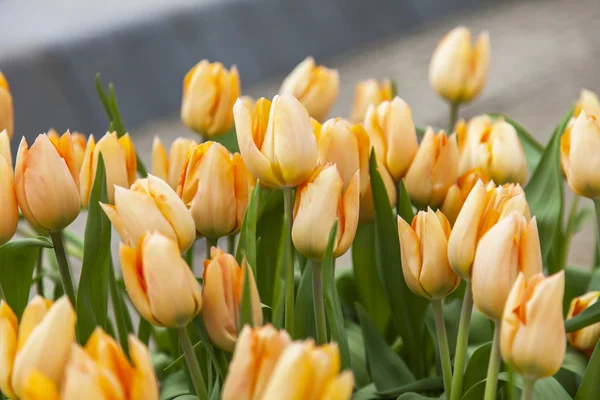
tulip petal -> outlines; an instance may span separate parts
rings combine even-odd
[[[130,333],[128,340],[130,354],[134,367],[134,374],[132,383],[130,389],[130,400],[159,400],[158,386],[151,358],[147,347],[134,335]]]
[[[570,163],[570,170],[565,170],[570,187],[577,193],[589,197],[596,197],[600,196],[600,159],[596,157],[597,151],[600,147],[600,123],[592,117],[587,116],[586,112],[581,112],[571,129],[571,138],[569,159]]]
[[[1,245],[7,242],[12,238],[16,231],[18,223],[18,207],[16,193],[13,181],[12,172],[12,167],[8,165],[7,161],[0,155],[0,210],[2,210],[2,220],[0,220],[0,245]]]
[[[272,373],[271,378],[262,396],[262,400],[277,400],[281,399],[294,400],[301,400],[306,398],[305,395],[312,377],[310,353],[311,349],[314,345],[309,342],[293,342],[287,346]]]
[[[15,397],[13,390],[12,383],[13,364],[17,350],[18,321],[15,314],[5,301],[1,301],[0,304],[0,388],[10,399]]]
[[[142,266],[138,264],[136,250],[121,242],[119,253],[120,257],[121,268],[127,292],[133,304],[142,317],[153,324],[158,325],[160,324],[153,316],[151,312],[148,297],[146,293],[146,283],[143,274],[141,270]]]
[[[153,141],[152,152],[152,174],[167,182],[169,169],[168,162],[167,154],[166,150],[159,137],[156,135]]]
[[[232,155],[231,160],[234,167],[234,179],[236,208],[236,226],[234,230],[236,231],[241,228],[246,212],[248,205],[251,192],[255,182],[255,180],[248,170],[242,158],[238,152]]]
[[[521,236],[520,255],[519,253],[521,270],[527,279],[542,272],[543,268],[541,250],[536,220],[535,215],[529,223],[526,229]]]
[[[405,176],[418,150],[418,144],[415,127],[412,117],[412,112],[408,104],[397,95],[390,103],[390,108],[384,132],[387,132],[386,139],[386,145],[387,151],[385,157],[385,162],[388,169],[394,180],[398,181]]]
[[[344,191],[346,189],[354,175],[361,167],[361,162],[367,162],[364,174],[368,174],[368,148],[364,149],[360,148],[359,135],[367,135],[363,128],[358,125],[356,130],[346,121],[339,118],[329,120],[323,124],[318,142],[319,163],[323,165],[330,163],[335,164],[344,182]],[[365,160],[361,160],[360,156],[361,150],[365,158]]]
[[[353,392],[354,384],[354,378],[352,372],[348,371],[344,371],[337,377],[332,380],[327,387],[324,394],[321,398],[323,400],[346,400],[351,398]]]
[[[20,350],[25,344],[32,332],[41,322],[49,310],[52,304],[51,300],[47,300],[38,295],[36,295],[27,305],[23,313],[19,324],[17,350]]]
[[[132,242],[130,237],[126,230],[125,225],[118,212],[117,211],[115,206],[108,204],[100,203],[100,205],[107,216],[117,231],[122,241],[128,245],[131,245],[137,242]]]
[[[11,176],[13,167],[11,150],[10,145],[10,137],[9,137],[6,129],[0,131],[0,158],[4,158],[11,171]]]
[[[527,176],[527,163],[524,150],[515,128],[511,125],[504,121],[500,121],[493,125],[491,133],[491,162],[489,166],[490,172],[490,176],[497,184],[501,184],[509,182],[524,184]]]
[[[188,153],[197,147],[198,145],[195,141],[183,138],[177,138],[172,144],[170,149],[168,165],[169,165],[168,174],[168,179],[165,179],[173,189],[177,190],[180,181],[185,168],[186,162],[188,159]]]
[[[211,116],[210,112],[217,96],[216,78],[213,74],[213,67],[207,60],[203,60],[197,64],[185,75],[183,85],[183,95],[181,109],[181,118],[185,125],[191,129],[201,134],[206,134],[210,125]]]
[[[429,202],[429,205],[437,208],[442,202],[448,190],[456,181],[458,177],[458,168],[459,156],[457,143],[455,134],[450,135],[444,144],[445,137],[442,133],[439,139],[441,146],[431,172],[432,186],[432,196]]]
[[[338,257],[344,254],[350,247],[354,239],[358,225],[359,215],[360,191],[359,172],[357,171],[351,181],[343,196],[343,218],[339,218],[340,222],[343,222],[343,226],[340,226],[339,230],[341,230],[342,234],[338,242],[334,252],[334,257]]]
[[[425,298],[431,298],[424,290],[419,281],[420,273],[421,275],[422,258],[419,239],[417,235],[410,225],[399,216],[398,217],[398,231],[401,249],[401,258],[403,274],[408,287],[416,294]]]
[[[471,33],[465,26],[459,26],[448,33],[441,39],[432,56],[429,69],[429,79],[431,84],[441,96],[450,101],[459,102],[463,100],[463,92],[468,81],[471,65]]]
[[[45,376],[37,370],[32,370],[28,377],[22,398],[28,400],[59,400],[61,399],[56,383]]]
[[[115,132],[108,133],[99,140],[94,149],[94,162],[92,166],[92,182],[94,181],[97,169],[97,161],[101,152],[105,166],[109,203],[114,205],[114,187],[118,186],[126,188],[130,186],[129,182],[131,175],[128,158],[128,154],[131,148],[124,147],[122,143],[127,143],[127,140],[123,141],[121,139],[129,136],[123,136],[120,140]]]
[[[433,184],[431,175],[434,167],[434,160],[433,156],[437,153],[436,136],[432,129],[428,128],[422,140],[416,155],[407,173],[404,181],[407,192],[413,204],[421,208],[429,204],[433,194]]]
[[[96,163],[94,155],[95,143],[94,135],[90,135],[88,140],[82,165],[80,171],[79,179],[80,185],[80,189],[81,205],[85,208],[87,208],[89,204],[89,199],[93,183],[95,177],[94,172],[94,166]]]

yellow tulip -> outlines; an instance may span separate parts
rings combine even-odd
[[[599,322],[578,330],[574,332],[568,333],[568,338],[572,347],[584,353],[590,358],[600,338],[600,322]],[[579,297],[574,298],[571,302],[569,310],[567,315],[567,319],[575,317],[597,302],[600,295],[600,291],[593,291]]]
[[[254,182],[239,153],[232,154],[221,144],[214,142],[205,142],[191,149],[186,160],[178,188],[177,193],[187,207],[194,221],[197,232],[202,236],[216,238],[224,236],[237,232],[241,227],[248,203],[250,194]]]
[[[553,376],[561,367],[566,352],[566,337],[562,310],[564,289],[564,271],[545,278],[541,272],[528,278],[521,272],[517,278],[508,297],[502,319],[500,333],[500,343],[502,355],[505,361],[513,365],[516,371],[527,380],[536,380],[541,378]]]
[[[13,100],[8,83],[4,74],[0,70],[0,131],[6,130],[8,135],[9,139],[13,137],[14,131]]]
[[[440,206],[450,187],[456,182],[458,175],[458,164],[459,156],[456,135],[447,136],[443,130],[436,135],[432,129],[428,128],[405,178],[405,187],[413,204],[420,208],[428,206],[435,208]]]
[[[255,178],[260,180],[262,184],[272,187],[294,187],[309,179],[317,163],[318,150],[311,120],[307,111],[297,99],[288,95],[274,96],[273,103],[264,98],[259,99],[255,106],[247,99],[241,98],[234,104],[234,114],[240,152],[249,170]]]
[[[123,242],[130,246],[136,246],[147,231],[158,231],[163,235],[177,241],[180,249],[183,252],[190,248],[196,238],[196,234],[194,222],[185,205],[172,188],[164,181],[152,175],[148,175],[148,179],[139,179],[128,189],[117,186],[115,190],[115,205],[101,204],[103,209],[115,227]]]
[[[189,267],[181,256],[177,242],[157,232],[144,234],[135,249],[122,243],[120,247],[120,259],[125,285],[132,302],[142,317],[155,325],[173,328],[179,328],[184,326],[201,311],[202,297],[200,287]]]
[[[510,291],[520,272],[528,279],[542,271],[542,259],[537,226],[535,216],[528,223],[526,218],[520,211],[514,211],[490,228],[484,236],[480,239],[475,256],[472,269],[472,289],[474,305],[491,320],[498,321],[502,318],[504,307]]]
[[[109,203],[114,205],[114,196],[115,186],[129,188],[135,180],[137,170],[135,149],[131,140],[127,133],[119,139],[116,132],[108,132],[96,144],[93,135],[90,136],[86,148],[84,160],[80,171],[81,193],[81,202],[83,207],[87,208],[96,173],[99,155],[102,154],[106,171],[106,177]]]
[[[372,188],[370,178],[368,174],[366,188],[361,192],[359,216],[360,221],[369,222],[374,220],[374,206],[372,194]],[[397,192],[395,183],[384,165],[377,158],[377,169],[380,174],[385,187],[390,204],[393,209],[396,206],[397,198]],[[361,184],[362,186],[362,179]]]
[[[304,106],[310,115],[319,121],[324,120],[329,113],[335,102],[339,93],[339,75],[337,70],[317,65],[312,57],[308,57],[294,68],[294,69],[284,80],[280,89],[280,95],[291,95],[298,99]]]
[[[335,221],[338,220],[337,232],[333,252],[334,257],[339,257],[347,251],[352,243],[356,232],[359,216],[360,191],[358,170],[354,175],[347,189],[343,190],[343,181],[335,165],[328,164],[324,166],[319,165],[311,178],[297,189],[293,215],[292,234],[292,240],[296,249],[306,257],[321,260],[325,253],[331,229]]]
[[[0,245],[9,241],[15,234],[18,222],[18,207],[12,172],[12,160],[10,150],[10,144],[7,132],[4,129],[0,134],[0,208],[2,215],[0,222]]]
[[[74,221],[80,212],[79,183],[71,136],[68,131],[60,137],[58,146],[54,146],[46,134],[39,135],[30,149],[25,138],[21,140],[17,154],[15,172],[15,184],[16,194],[20,209],[26,220],[39,230],[60,231]]]
[[[28,379],[31,372],[36,371],[42,374],[55,384],[60,382],[69,356],[70,350],[75,338],[75,312],[67,298],[63,297],[54,304],[50,301],[36,295],[29,303],[24,311],[19,324],[15,314],[5,301],[0,302],[0,388],[9,398],[20,398],[28,386]]]
[[[378,105],[384,101],[392,100],[393,92],[391,81],[387,79],[379,82],[375,79],[368,79],[357,83],[355,90],[354,100],[352,106],[351,113],[349,119],[352,122],[357,123],[362,122],[370,105]]]
[[[588,115],[594,115],[598,118],[600,118],[600,101],[595,93],[589,90],[581,89],[580,96],[576,103],[574,108],[573,115],[576,119],[583,110]]]
[[[181,120],[185,126],[203,136],[212,137],[228,132],[233,126],[232,106],[240,94],[240,80],[237,68],[233,66],[229,71],[220,63],[210,63],[206,60],[202,60],[191,69],[185,76],[183,83],[183,92],[181,110]]]
[[[490,63],[490,44],[489,35],[486,30],[479,35],[473,47],[470,29],[463,26],[459,26],[448,33],[440,40],[432,56],[429,67],[429,82],[440,96],[450,102],[457,103],[469,102],[479,95],[486,82]]]
[[[459,213],[462,208],[465,201],[472,189],[479,180],[481,180],[485,183],[487,183],[488,179],[481,169],[476,168],[467,172],[458,178],[457,182],[449,189],[442,205],[441,210],[448,219],[452,226],[453,226]]]
[[[152,150],[152,173],[165,181],[176,191],[182,174],[185,166],[188,152],[198,145],[194,140],[183,138],[178,138],[173,141],[168,157],[167,152],[158,135],[154,140]]]
[[[75,170],[80,171],[85,157],[85,153],[87,145],[87,137],[79,132],[72,132],[71,135],[73,147],[73,155],[75,162]],[[59,145],[60,136],[56,130],[50,129],[47,133],[49,138],[56,147],[60,146]]]
[[[248,273],[253,321],[254,326],[261,326],[263,321],[261,303],[252,270],[244,261],[241,268],[233,256],[225,253],[216,247],[211,247],[210,252],[211,258],[204,262],[202,299],[203,303],[202,312],[202,317],[212,343],[222,349],[230,352],[234,349],[237,339],[237,333],[240,326],[240,309],[245,281],[245,275]]]

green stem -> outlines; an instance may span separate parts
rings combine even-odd
[[[235,245],[235,234],[232,234],[227,237],[227,249],[228,253],[234,255],[235,253],[236,248]]]
[[[212,247],[217,247],[219,238],[212,238],[206,237],[206,259],[210,259],[210,252]]]
[[[597,227],[597,233],[596,238],[597,236],[597,241],[596,245],[600,248],[600,198],[598,198],[593,200],[595,208],[596,213]]]
[[[462,396],[462,391],[465,368],[468,343],[469,330],[473,306],[473,300],[471,286],[471,282],[467,280],[459,324],[454,364],[454,371],[452,385],[453,389],[452,393],[451,400],[460,400]]]
[[[194,352],[190,338],[185,327],[177,328],[177,332],[189,370],[196,394],[200,400],[208,400],[208,394],[206,385],[204,381],[198,360]]]
[[[449,103],[449,118],[448,129],[447,134],[449,135],[453,133],[455,124],[458,119],[460,104],[461,103],[456,102],[453,102]]]
[[[452,367],[450,359],[450,355],[448,342],[443,313],[442,299],[432,300],[437,337],[443,376],[446,398],[451,398],[452,376]]]
[[[285,328],[292,338],[294,335],[294,281],[293,251],[291,235],[293,207],[293,195],[292,188],[288,187],[283,187],[284,204],[284,222],[286,230],[284,240],[285,240],[284,249],[284,271],[286,283],[285,304]]]
[[[312,260],[313,271],[312,272],[312,280],[313,298],[315,318],[316,325],[317,343],[319,345],[327,343],[327,334],[325,313],[322,280],[322,266],[320,260]]]
[[[521,400],[532,400],[534,391],[535,380],[523,379],[523,388],[522,393]]]
[[[500,345],[499,341],[500,337],[500,325],[499,321],[494,321],[494,333],[491,352],[486,381],[485,392],[484,400],[496,400],[496,391],[497,387],[498,377],[500,366]]]
[[[36,274],[38,278],[36,286],[38,295],[45,297],[44,295],[43,276],[43,249],[44,248],[40,247],[38,253],[38,257],[35,268]]]
[[[50,232],[50,236],[52,240],[58,264],[61,279],[64,292],[66,293],[74,309],[76,309],[76,293],[71,272],[66,254],[61,231],[56,232]]]
[[[511,364],[507,364],[508,381],[507,384],[508,388],[507,389],[508,400],[516,400],[516,396],[515,373],[514,368]]]

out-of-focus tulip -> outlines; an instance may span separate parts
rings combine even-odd
[[[470,29],[463,26],[458,26],[445,35],[438,44],[431,58],[429,69],[429,81],[432,86],[441,97],[452,103],[460,103],[469,102],[479,95],[486,82],[490,63],[490,43],[488,31],[481,31],[473,47]]]
[[[232,154],[221,144],[214,142],[205,142],[190,150],[181,177],[177,193],[187,207],[194,221],[197,232],[202,236],[214,238],[225,236],[238,231],[241,227],[248,203],[250,194],[254,181],[239,153]]]
[[[451,224],[453,226],[463,205],[472,189],[479,180],[487,184],[488,179],[481,169],[477,168],[467,172],[458,178],[457,183],[450,187],[447,193],[441,208],[442,211],[446,216]]]
[[[11,308],[3,300],[0,304],[0,389],[10,398],[20,398],[27,388],[29,375],[33,371],[37,371],[46,377],[50,381],[58,385],[63,375],[63,371],[68,359],[71,347],[75,338],[75,313],[67,297],[60,298],[53,306],[51,301],[36,296],[29,303],[23,313],[20,324]]]
[[[418,151],[418,145],[415,127],[412,118],[412,111],[406,102],[399,97],[395,97],[392,101],[385,101],[376,106],[370,106],[366,114],[364,124],[369,136],[371,145],[375,150],[376,155],[384,164],[392,177],[396,182],[405,176]]]
[[[356,123],[362,122],[366,114],[368,108],[372,105],[377,106],[382,102],[392,100],[393,92],[392,84],[390,80],[386,79],[380,82],[375,79],[368,79],[357,83],[355,90],[355,94],[350,116],[350,121]]]
[[[197,146],[197,143],[193,140],[185,138],[177,138],[171,145],[170,151],[168,156],[166,150],[158,136],[154,140],[152,150],[152,173],[165,181],[175,190],[177,190],[181,175],[184,169],[189,151]]]
[[[93,135],[90,136],[86,148],[84,160],[80,171],[81,193],[81,202],[83,207],[87,208],[96,173],[99,155],[102,154],[106,170],[106,175],[109,203],[114,205],[114,186],[129,188],[135,180],[137,169],[135,149],[131,140],[130,136],[126,134],[119,138],[116,132],[108,132],[96,143]]]
[[[526,379],[535,380],[554,375],[561,367],[566,352],[566,337],[562,310],[564,287],[564,270],[545,279],[541,272],[532,276],[528,280],[523,273],[519,274],[506,302],[506,306],[503,315],[500,332],[501,337],[500,342],[502,355],[505,361],[514,366],[515,370]]]
[[[186,250],[195,242],[196,234],[194,222],[185,205],[170,186],[162,180],[150,174],[147,179],[139,179],[128,189],[117,186],[115,188],[115,205],[101,204],[103,209],[115,227],[123,242],[130,246],[136,246],[147,231],[158,231],[163,235],[177,241],[181,252]]]
[[[600,322],[599,322],[583,328],[574,332],[568,333],[568,338],[571,345],[574,348],[585,353],[589,357],[591,356],[600,338]],[[571,302],[568,314],[567,315],[567,319],[573,318],[597,302],[600,296],[600,291],[593,291],[581,296],[574,298]]]
[[[12,175],[13,171],[12,155],[10,145],[10,137],[9,137],[6,129],[0,131],[0,158],[4,158],[4,159],[9,167]]]
[[[483,314],[492,320],[499,321],[502,317],[503,310],[510,291],[520,272],[528,279],[542,271],[542,260],[536,218],[532,218],[529,223],[521,212],[515,211],[501,220],[488,230],[479,242],[472,268],[472,288],[474,304]]]
[[[292,238],[295,248],[306,257],[321,260],[325,253],[331,229],[336,219],[339,221],[333,253],[334,257],[339,257],[347,251],[352,243],[356,232],[359,216],[360,191],[359,186],[359,172],[355,173],[347,189],[343,192],[343,181],[335,165],[329,164],[324,166],[319,165],[311,178],[297,189],[293,215]]]
[[[261,184],[273,187],[296,187],[310,177],[317,163],[318,153],[317,144],[309,114],[297,99],[289,95],[275,96],[272,102],[264,98],[259,99],[255,105],[246,98],[241,98],[234,104],[234,114],[240,152],[249,170],[255,178],[260,180]]]
[[[413,293],[431,300],[441,299],[455,290],[461,280],[451,268],[448,261],[448,239],[451,230],[450,223],[441,211],[434,212],[429,207],[428,211],[421,211],[413,218],[411,226],[398,215],[398,230],[401,248],[402,268],[406,283]]]
[[[448,138],[443,130],[436,135],[432,129],[428,128],[405,178],[405,187],[413,204],[420,208],[428,206],[436,208],[441,205],[450,187],[456,182],[458,175],[458,169],[459,153],[455,133]]]
[[[204,261],[205,268],[203,274],[204,285],[202,291],[203,306],[202,311],[202,317],[212,343],[224,350],[231,352],[235,347],[240,320],[240,306],[242,299],[246,272],[249,278],[250,294],[254,326],[261,326],[263,321],[261,304],[252,269],[247,267],[245,261],[240,267],[233,256],[225,253],[216,247],[211,247],[211,259]]]
[[[155,325],[173,328],[179,328],[184,326],[201,311],[202,296],[200,287],[189,267],[181,256],[177,242],[157,232],[145,234],[134,249],[122,243],[120,249],[120,259],[126,288],[134,305],[142,317]]]
[[[73,156],[75,160],[75,167],[76,171],[80,171],[85,157],[85,153],[87,145],[87,137],[79,132],[72,132],[71,135],[73,147]],[[52,143],[58,148],[59,145],[60,136],[56,130],[50,129],[47,134]]]
[[[337,70],[317,65],[312,57],[308,57],[294,68],[294,70],[284,79],[279,93],[282,95],[291,95],[298,99],[304,106],[312,117],[320,121],[324,120],[329,113],[337,98],[339,93],[339,75]]]
[[[19,206],[26,220],[39,230],[59,231],[63,229],[76,219],[80,210],[79,182],[71,136],[68,131],[59,138],[58,146],[54,146],[46,134],[39,135],[30,149],[25,138],[21,140],[17,154],[15,172],[15,187]]]
[[[12,97],[8,83],[4,75],[0,70],[0,131],[6,130],[8,135],[9,139],[13,137],[14,131],[14,126],[13,103]]]
[[[580,96],[577,101],[574,108],[573,115],[576,119],[582,111],[589,115],[594,115],[598,118],[600,118],[600,101],[597,95],[593,91],[582,89],[580,93]]]
[[[7,132],[4,129],[0,134],[0,208],[1,212],[0,225],[0,245],[9,241],[15,233],[18,223],[18,207],[12,172],[12,165],[10,149],[10,144]]]
[[[368,175],[366,187],[361,193],[359,212],[360,220],[366,222],[373,221],[374,217],[374,206],[372,194],[372,188],[370,178]],[[386,189],[386,192],[392,208],[396,206],[397,198],[397,192],[395,183],[384,165],[377,159],[377,169],[381,176]],[[361,184],[362,186],[362,179]]]
[[[206,60],[202,60],[191,69],[185,76],[183,82],[183,93],[181,109],[181,119],[185,126],[203,136],[212,137],[225,133],[231,129],[233,124],[232,106],[240,94],[240,80],[237,68],[233,65],[229,71],[219,62],[210,63]]]
[[[459,174],[462,175],[475,168],[479,168],[497,184],[502,184],[510,182],[524,184],[527,176],[527,164],[524,150],[522,144],[514,127],[502,119],[494,121],[486,114],[472,119],[468,124],[459,123],[457,130],[460,157]]]

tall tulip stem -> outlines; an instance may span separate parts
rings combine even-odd
[[[494,321],[494,333],[487,375],[486,382],[484,400],[496,400],[496,394],[497,384],[500,366],[500,342],[499,344],[500,336],[500,321]]]
[[[293,207],[293,192],[291,187],[283,187],[284,207],[284,214],[285,236],[283,261],[285,268],[286,285],[285,302],[285,328],[292,337],[294,337],[294,274],[293,251],[291,234]]]
[[[317,343],[320,345],[327,342],[327,334],[325,313],[322,280],[322,266],[320,260],[312,260],[313,269],[312,274],[312,279],[313,299],[315,316],[317,339]]]
[[[451,400],[459,400],[462,396],[462,390],[465,367],[467,349],[470,324],[473,306],[473,299],[472,295],[471,282],[467,280],[459,324],[459,326],[456,347],[453,378],[452,384],[453,388]]]
[[[452,367],[450,357],[449,347],[443,313],[442,299],[432,300],[433,309],[439,350],[443,376],[446,398],[451,398],[452,389],[451,391],[452,384]]]
[[[36,286],[37,288],[37,294],[45,298],[44,294],[43,277],[43,249],[44,248],[40,247],[38,253],[38,258],[36,262],[35,269],[36,274],[38,278]]]
[[[521,400],[532,400],[534,391],[535,380],[525,379],[524,378]]]
[[[177,332],[188,367],[193,385],[197,396],[201,400],[208,400],[208,394],[206,385],[204,381],[198,360],[194,352],[192,344],[186,328],[182,327],[177,329]]]
[[[455,124],[458,119],[460,104],[461,103],[455,102],[450,102],[449,105],[449,116],[448,129],[447,133],[449,136],[453,132]]]
[[[61,279],[64,292],[68,297],[74,309],[76,309],[76,294],[71,271],[68,261],[62,236],[62,231],[50,232],[50,236],[53,243],[54,249],[58,264]]]

